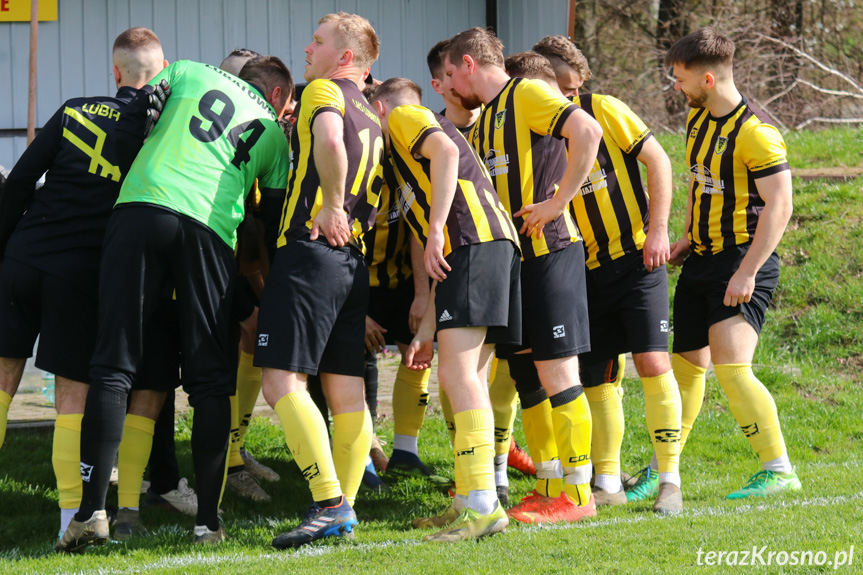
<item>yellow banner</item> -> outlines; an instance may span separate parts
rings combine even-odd
[[[0,0],[0,22],[29,22],[31,13],[31,0]],[[38,5],[38,17],[39,21],[56,21],[58,18],[58,0],[39,0]]]

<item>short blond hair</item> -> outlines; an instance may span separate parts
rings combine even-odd
[[[460,66],[464,55],[469,55],[480,66],[492,66],[504,69],[503,43],[495,36],[493,31],[477,27],[475,27],[456,34],[450,41],[446,54],[453,65]]]
[[[547,36],[534,45],[532,50],[548,59],[556,75],[562,72],[561,68],[565,66],[577,73],[582,82],[587,82],[591,76],[591,71],[587,59],[571,40],[564,36],[556,35],[554,36]]]
[[[352,51],[354,56],[354,66],[364,70],[377,60],[379,54],[380,44],[378,36],[368,20],[356,14],[351,14],[341,11],[336,13],[329,14],[320,19],[317,24],[334,23],[337,35],[336,40],[337,46],[341,49],[348,49]]]

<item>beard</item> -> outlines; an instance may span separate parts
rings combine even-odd
[[[701,90],[698,94],[685,94],[687,98],[687,104],[692,108],[703,108],[707,98],[707,93],[705,90]]]
[[[459,101],[462,107],[468,110],[473,110],[478,108],[483,104],[475,95],[467,96],[462,95],[458,93],[454,90],[451,91],[452,96]]]

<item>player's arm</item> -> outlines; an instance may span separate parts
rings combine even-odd
[[[51,166],[59,150],[62,136],[62,119],[65,105],[55,113],[24,152],[9,174],[6,182],[0,191],[0,261],[4,256],[7,243],[20,219],[27,210],[34,195],[37,182]]]
[[[659,142],[654,137],[649,137],[643,143],[637,158],[647,169],[647,176],[649,200],[649,228],[643,248],[643,254],[644,264],[648,271],[663,266],[670,258],[670,248],[668,236],[668,220],[670,211],[672,195],[672,169],[670,160]]]
[[[429,285],[429,277],[425,268],[423,247],[413,233],[410,233],[410,243],[411,265],[413,274],[414,290],[414,297],[409,314],[409,327],[412,334],[417,334],[428,303],[430,290]]]
[[[691,250],[691,245],[688,236],[688,230],[690,229],[692,213],[695,183],[694,178],[690,175],[690,182],[687,197],[687,205],[682,237],[675,242],[671,244],[668,263],[674,266],[681,266]]]
[[[429,197],[430,209],[428,237],[424,256],[425,268],[429,276],[438,282],[447,279],[444,270],[451,270],[444,257],[444,229],[456,191],[458,174],[459,152],[455,143],[442,131],[435,131],[427,135],[415,151],[430,161],[430,170],[431,192]]]
[[[430,294],[426,310],[416,334],[406,351],[405,356],[405,365],[410,369],[417,371],[421,371],[430,368],[434,354],[434,336],[436,328],[435,313],[435,294],[437,282],[435,281],[430,290]]]
[[[344,197],[348,166],[348,160],[344,140],[344,121],[340,114],[328,112],[319,114],[315,119],[312,128],[314,139],[313,153],[322,191],[322,207],[314,219],[310,239],[315,240],[322,233],[332,246],[342,247],[347,244],[351,236],[346,213],[344,209]]]
[[[755,180],[756,187],[765,205],[758,219],[753,240],[738,269],[729,281],[724,300],[724,304],[731,307],[750,301],[755,285],[755,276],[779,244],[793,211],[792,190],[792,179],[790,171],[786,170]]]
[[[530,236],[535,230],[541,238],[543,226],[560,216],[567,207],[590,173],[594,165],[602,135],[601,126],[582,109],[578,108],[567,116],[560,130],[561,137],[568,139],[568,154],[567,167],[554,197],[540,203],[526,205],[513,216],[525,218],[519,233]]]

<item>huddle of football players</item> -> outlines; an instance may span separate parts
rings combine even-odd
[[[143,503],[169,505],[196,517],[194,543],[215,544],[226,538],[218,513],[224,489],[261,502],[271,498],[258,481],[279,481],[279,475],[244,451],[244,436],[259,392],[278,415],[290,453],[307,481],[312,503],[299,525],[271,541],[275,548],[293,548],[327,537],[353,536],[359,487],[387,488],[375,472],[410,474],[450,486],[421,461],[418,437],[429,402],[429,375],[436,349],[441,405],[452,442],[455,478],[451,504],[438,515],[414,519],[413,528],[433,530],[424,540],[442,542],[479,538],[505,531],[509,524],[575,522],[597,515],[597,508],[653,498],[655,514],[682,512],[680,457],[702,404],[709,364],[763,468],[728,499],[763,496],[802,488],[787,455],[775,404],[750,365],[780,269],[776,249],[792,212],[791,181],[783,139],[764,114],[737,90],[732,75],[733,43],[710,26],[674,43],[664,59],[691,108],[685,131],[690,181],[683,237],[669,241],[672,164],[647,125],[620,99],[581,90],[591,75],[587,60],[566,36],[545,36],[530,51],[504,57],[504,47],[491,31],[474,27],[435,44],[427,55],[432,87],[446,102],[439,114],[422,106],[422,88],[406,77],[373,82],[369,69],[379,56],[379,38],[366,18],[342,12],[321,17],[307,47],[302,87],[279,58],[235,49],[219,67],[183,60],[168,65],[156,34],[142,27],[124,31],[112,47],[117,95],[65,101],[10,172],[0,197],[0,446],[5,435],[7,413],[38,335],[37,367],[56,374],[56,421],[52,456],[62,512],[57,552],[76,552],[111,539],[106,495],[116,457],[120,490],[113,537],[123,540],[146,534],[139,508],[143,474],[149,464],[151,481]],[[653,458],[634,478],[621,473],[623,355],[629,351],[642,384]],[[402,354],[393,390],[394,448],[387,459],[376,440],[368,400],[376,391],[375,354],[391,343]],[[191,444],[197,494],[180,478],[173,450],[173,393],[182,384],[194,409]],[[535,488],[510,507],[506,464],[520,453],[511,436],[518,401],[530,458],[522,468],[536,475]],[[666,263],[683,267],[673,299],[673,348]]]

